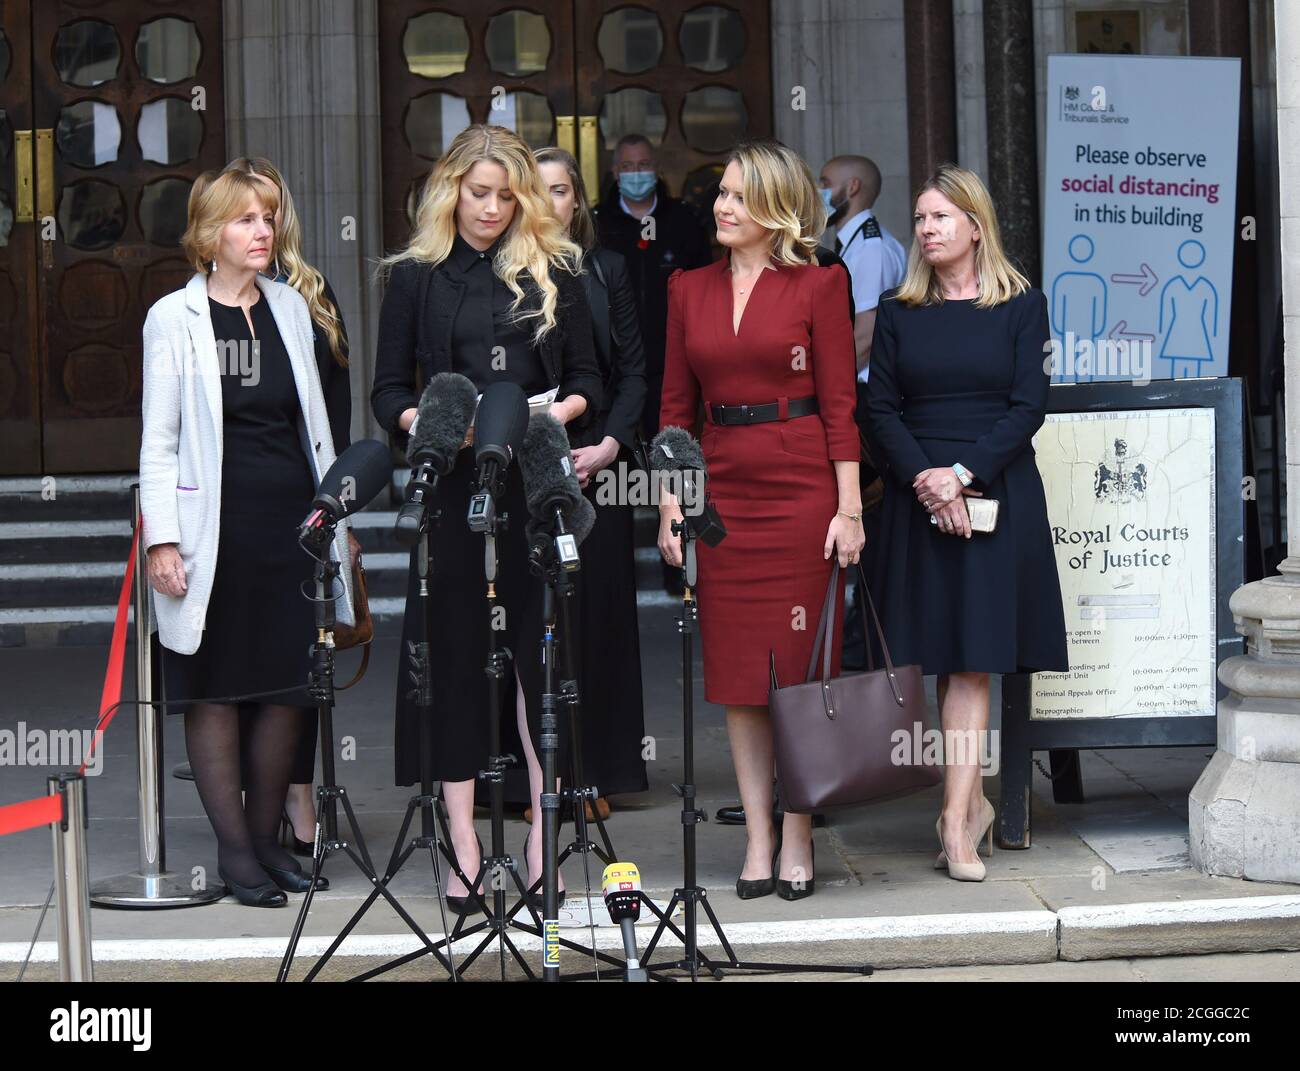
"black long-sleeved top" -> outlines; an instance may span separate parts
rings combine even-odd
[[[314,349],[336,456],[340,455],[351,444],[350,435],[351,410],[350,367],[339,364],[332,353],[327,334],[313,321]],[[349,354],[347,334],[342,312],[327,278],[324,282],[324,295],[338,315],[341,336],[340,349],[345,360]]]
[[[533,320],[518,321],[511,309],[513,294],[491,268],[502,238],[484,251],[478,251],[457,234],[443,269],[465,284],[464,295],[456,315],[452,332],[452,370],[466,376],[482,390],[485,385],[502,380],[515,383],[530,397],[547,389],[545,373],[530,342]]]
[[[611,436],[628,449],[634,450],[647,394],[644,353],[636,304],[624,258],[613,251],[598,247],[587,254],[583,278],[591,307],[596,350],[602,372],[604,401],[596,416],[585,429],[570,436],[573,446],[597,445],[607,436]]]
[[[381,310],[371,406],[379,423],[404,448],[407,434],[397,424],[404,410],[418,406],[417,369],[426,383],[437,373],[463,370],[454,353],[456,325],[460,308],[468,287],[453,265],[406,260],[398,263],[391,271]],[[577,431],[586,427],[598,412],[602,397],[601,377],[594,346],[590,309],[581,278],[562,269],[552,269],[551,277],[558,291],[555,327],[530,346],[540,365],[546,389],[559,386],[559,400],[577,394],[587,398],[587,411],[569,426]],[[540,308],[541,291],[525,272],[519,278],[528,308]],[[530,338],[536,320],[523,321]],[[487,384],[474,380],[480,391]]]

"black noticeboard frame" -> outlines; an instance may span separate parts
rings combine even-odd
[[[1236,632],[1228,598],[1245,580],[1245,499],[1243,495],[1244,398],[1241,379],[1225,377],[1155,381],[1144,387],[1125,382],[1052,385],[1047,408],[1048,414],[1205,407],[1215,411],[1216,627],[1216,665],[1244,652],[1244,639]],[[999,843],[1005,849],[1030,847],[1033,756],[1034,751],[1213,745],[1217,742],[1217,716],[1167,716],[1046,720],[1030,720],[1030,675],[1019,674],[1002,677],[1001,772]],[[1070,773],[1054,753],[1053,775]],[[1221,699],[1227,689],[1217,684],[1216,696]]]

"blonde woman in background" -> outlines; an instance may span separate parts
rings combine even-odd
[[[984,183],[970,171],[946,163],[920,187],[914,199],[914,235],[903,285],[883,297],[878,308],[868,389],[869,424],[888,471],[872,585],[892,657],[936,675],[946,745],[943,811],[935,826],[941,849],[936,864],[956,880],[983,881],[986,871],[975,846],[992,831],[994,809],[982,792],[978,745],[989,721],[989,675],[1068,669],[1062,604],[1043,491],[1030,440],[1044,420],[1050,382],[1043,359],[1049,335],[1046,302],[1003,253],[996,214]],[[995,531],[972,532],[966,501],[981,494],[999,501]]]
[[[297,291],[307,303],[312,323],[314,353],[329,419],[330,431],[336,457],[350,445],[351,399],[346,328],[335,294],[323,274],[306,260],[302,252],[302,231],[294,200],[278,168],[263,157],[242,157],[232,160],[224,170],[244,173],[273,189],[279,201],[274,223],[276,232],[275,254],[267,274]],[[281,840],[298,855],[312,856],[315,836],[315,800],[311,789],[315,771],[318,733],[317,711],[303,718],[281,828]],[[353,562],[360,555],[360,545],[349,531],[349,544]]]
[[[377,420],[403,447],[418,410],[417,371],[426,383],[438,372],[457,372],[469,378],[481,393],[492,382],[510,381],[530,396],[558,387],[551,414],[563,424],[583,426],[601,404],[601,377],[594,350],[590,310],[579,274],[582,253],[557,219],[529,148],[516,133],[498,126],[473,125],[456,136],[425,182],[408,248],[386,260],[389,278],[381,313],[372,404]],[[502,751],[526,756],[534,814],[540,814],[541,773],[533,740],[540,719],[541,673],[537,655],[542,634],[541,581],[528,570],[524,522],[528,514],[518,465],[510,466],[498,507],[514,520],[498,537],[498,602],[507,611],[496,644],[514,652],[514,670],[501,692],[502,710],[490,710],[486,664],[491,623],[485,599],[484,540],[465,525],[475,472],[474,451],[463,449],[453,471],[438,485],[442,519],[431,534],[434,574],[427,625],[433,660],[434,717],[433,778],[441,781],[456,859],[471,881],[482,882],[481,848],[473,824],[474,779],[488,758],[488,717],[502,718]],[[412,785],[419,777],[419,729],[416,711],[404,685],[398,688],[395,750],[397,783]],[[398,680],[407,680],[405,642],[421,638],[415,562],[412,558]],[[529,887],[541,881],[542,837],[532,836],[525,845]],[[455,873],[447,881],[449,906],[464,911],[469,890]]]
[[[572,239],[583,249],[583,280],[591,307],[597,359],[601,368],[604,402],[587,427],[570,433],[577,476],[597,515],[596,525],[581,547],[582,567],[576,576],[579,610],[577,659],[582,718],[583,779],[600,790],[595,812],[603,819],[609,815],[608,794],[642,792],[648,789],[643,751],[645,734],[634,553],[633,506],[597,494],[601,472],[634,465],[646,394],[645,362],[635,297],[623,256],[597,244],[596,230],[576,159],[564,149],[549,147],[535,151],[539,169],[557,214]]]

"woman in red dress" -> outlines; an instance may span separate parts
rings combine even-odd
[[[698,544],[698,586],[707,701],[724,705],[749,842],[736,894],[745,899],[777,892],[785,899],[799,899],[814,892],[810,815],[785,814],[781,836],[772,827],[773,742],[767,707],[770,650],[782,684],[804,680],[835,554],[842,567],[856,562],[865,542],[858,480],[859,436],[855,422],[855,353],[842,266],[818,267],[814,255],[826,216],[812,174],[802,159],[777,141],[741,144],[728,159],[714,207],[717,237],[729,256],[704,268],[676,272],[670,277],[666,356],[660,425],[693,428],[701,400],[706,418],[700,443],[707,463],[708,491],[729,533],[716,548]],[[675,498],[662,496],[659,548],[670,565],[681,565],[680,545],[670,525],[682,515]],[[840,621],[843,595],[842,575],[833,610]]]

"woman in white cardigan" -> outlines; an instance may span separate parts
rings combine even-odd
[[[218,874],[240,901],[253,906],[283,906],[288,891],[304,891],[311,882],[295,858],[277,844],[276,835],[303,710],[314,705],[305,689],[315,617],[304,593],[314,565],[297,543],[296,528],[309,510],[315,489],[335,458],[314,352],[309,307],[294,289],[259,275],[274,260],[275,191],[246,174],[227,172],[212,180],[194,200],[182,244],[197,273],[183,289],[162,298],[150,309],[144,326],[141,472],[143,531],[168,700],[185,709],[186,744],[198,791],[218,841]],[[343,569],[336,612],[339,622],[352,623],[349,569]],[[239,701],[259,702],[249,722],[241,784]],[[339,561],[349,560],[347,524],[340,524],[332,552]]]

